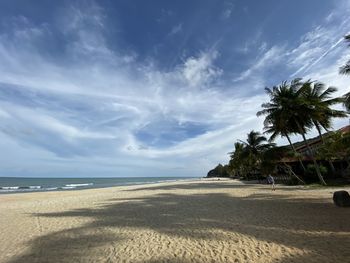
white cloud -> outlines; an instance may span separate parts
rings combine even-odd
[[[261,73],[260,71],[270,68],[275,65],[282,60],[283,54],[285,52],[285,48],[280,46],[274,46],[262,54],[262,56],[253,63],[252,66],[240,74],[241,75],[234,80],[235,81],[242,81],[248,78],[252,75],[256,75]],[[263,48],[267,48],[265,47],[263,46]]]
[[[235,6],[234,5],[232,2],[225,2],[224,4],[224,8],[222,12],[221,13],[220,18],[224,20],[229,19],[231,17]]]
[[[218,55],[218,52],[210,52],[206,53],[202,53],[199,57],[190,57],[184,62],[183,73],[184,78],[185,78],[190,86],[199,86],[209,82],[214,78],[222,74],[222,70],[214,66],[213,62]]]
[[[231,147],[231,140],[226,136],[222,142],[217,143],[220,134],[227,134],[232,131],[231,125],[239,125],[231,119],[235,111],[231,106],[240,104],[236,99],[227,97],[216,89],[208,86],[222,74],[222,70],[215,65],[215,60],[219,54],[215,51],[202,52],[197,56],[192,56],[169,72],[160,71],[151,64],[145,65],[136,63],[134,59],[125,59],[125,54],[119,54],[107,46],[103,34],[103,17],[100,19],[100,10],[92,11],[88,9],[83,12],[74,7],[69,10],[68,14],[71,18],[72,24],[61,21],[61,29],[72,41],[66,47],[66,54],[57,61],[45,57],[33,42],[38,38],[36,34],[27,34],[26,45],[19,41],[20,36],[1,35],[0,40],[0,53],[4,63],[0,64],[0,84],[7,97],[0,105],[5,109],[0,112],[2,137],[12,147],[11,155],[22,148],[26,149],[20,157],[25,158],[31,152],[42,160],[46,154],[51,161],[36,160],[37,166],[46,171],[58,166],[49,162],[63,161],[67,166],[60,167],[62,172],[71,169],[87,171],[76,165],[70,165],[68,160],[79,160],[92,171],[102,163],[107,164],[115,171],[125,171],[125,175],[148,174],[142,167],[150,167],[161,170],[167,175],[176,173],[172,170],[180,167],[196,175],[205,174],[207,168],[220,158],[226,158],[227,146]],[[150,124],[167,121],[171,118],[180,126],[191,122],[209,126],[211,131],[197,137],[190,136],[170,147],[150,147],[136,135]],[[192,159],[185,160],[184,156],[188,157],[190,153],[195,154],[191,170],[188,167]],[[20,97],[14,97],[5,90],[13,89]],[[33,165],[23,161],[23,167],[34,170]],[[42,30],[42,38],[48,37],[49,31]],[[161,132],[155,126],[154,135],[158,136]],[[27,31],[27,25],[21,25],[20,30]],[[123,161],[129,168],[120,168]],[[91,29],[87,30],[87,25],[92,25]],[[130,54],[134,58],[138,54]]]
[[[321,61],[325,57],[340,44],[343,40],[343,36],[337,39],[334,39],[336,36],[333,31],[326,30],[325,28],[318,28],[311,32],[305,37],[303,42],[295,49],[291,51],[289,60],[292,66],[300,66],[300,68],[293,73],[290,77],[294,77],[303,72],[307,72],[311,68]]]
[[[223,19],[227,19],[231,17],[232,11],[231,9],[227,9],[223,11],[221,15],[221,16]]]
[[[218,54],[216,50],[203,51],[196,56],[189,56],[180,64],[167,72],[151,64],[137,63],[137,53],[123,54],[109,47],[104,37],[105,24],[102,10],[96,6],[80,8],[74,7],[69,8],[68,16],[70,20],[63,19],[59,21],[62,32],[71,40],[65,48],[65,54],[58,60],[46,57],[36,45],[37,41],[43,41],[52,34],[46,25],[34,27],[27,18],[20,24],[17,20],[16,34],[0,35],[0,92],[4,92],[0,106],[1,131],[0,144],[4,147],[10,147],[8,156],[0,156],[0,161],[7,164],[6,169],[14,171],[15,162],[8,159],[16,159],[16,163],[23,163],[23,168],[43,173],[57,168],[61,172],[72,170],[85,173],[100,171],[113,175],[148,175],[152,172],[165,175],[187,172],[191,175],[204,175],[215,163],[227,161],[227,152],[231,151],[235,140],[244,138],[251,129],[262,130],[262,119],[256,119],[255,114],[267,97],[262,94],[269,70],[277,66],[286,68],[285,61],[290,61],[290,71],[296,70],[305,62],[310,65],[322,56],[330,45],[312,47],[313,39],[323,36],[332,37],[332,33],[321,27],[303,38],[299,46],[293,48],[276,45],[269,48],[267,42],[260,45],[260,57],[233,82],[221,79],[225,72],[217,65]],[[326,53],[339,58],[332,68],[327,56],[308,69],[313,79],[324,80],[327,84],[339,86],[341,93],[350,87],[345,77],[339,77],[337,73],[338,67],[345,59],[339,45]],[[150,136],[160,137],[164,124],[171,130],[180,129],[189,123],[203,126],[204,132],[188,135],[167,146],[154,145],[137,135],[149,128]],[[255,89],[261,90],[249,99],[244,93]],[[173,32],[178,33],[181,27]]]
[[[71,47],[72,55],[83,54],[98,56],[111,56],[112,51],[107,47],[104,36],[104,16],[103,11],[95,2],[90,2],[88,6],[76,6],[73,4],[64,10],[64,14],[59,21],[62,31],[65,35],[66,38],[72,38]]]
[[[334,62],[337,57],[342,57],[343,48],[342,47],[343,37],[350,32],[350,27],[349,25],[350,19],[348,15],[350,11],[350,6],[349,2],[343,1],[339,1],[338,8],[331,11],[324,21],[324,24],[316,27],[301,38],[299,45],[287,54],[288,63],[291,69],[296,69],[295,72],[290,75],[290,77],[296,77],[307,74],[313,71],[322,60],[326,59],[325,64]]]
[[[340,96],[349,91],[350,87],[349,77],[345,76],[339,75],[339,67],[344,64],[350,57],[350,51],[343,41],[343,36],[350,31],[348,15],[350,11],[350,7],[349,3],[342,2],[336,10],[331,10],[330,14],[325,20],[324,24],[317,26],[305,35],[301,37],[299,44],[295,47],[286,45],[282,47],[275,46],[274,49],[270,49],[262,56],[255,61],[250,68],[243,72],[235,80],[240,84],[254,88],[254,80],[261,88],[265,86],[265,82],[275,78],[273,76],[266,74],[277,67],[279,67],[278,73],[284,72],[287,76],[279,81],[288,80],[296,77],[300,77],[324,82],[328,86],[334,86],[338,88],[338,92],[334,95]],[[348,124],[348,119],[335,119],[332,126],[336,129]],[[309,137],[317,136],[317,132],[313,130],[308,133]],[[301,141],[300,136],[292,136],[293,141]],[[287,144],[285,140],[280,138],[276,142]],[[271,85],[278,85],[278,82]],[[265,100],[268,100],[267,95]]]
[[[171,36],[175,35],[181,32],[182,31],[182,27],[183,25],[184,24],[180,23],[178,24],[173,27],[168,35]]]

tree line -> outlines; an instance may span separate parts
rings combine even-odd
[[[326,185],[324,178],[325,167],[319,164],[318,160],[323,160],[327,162],[332,174],[337,173],[333,164],[334,160],[343,160],[348,164],[345,170],[350,168],[349,158],[350,154],[350,134],[330,131],[333,118],[346,118],[350,112],[350,92],[340,97],[332,97],[338,88],[328,87],[323,83],[316,81],[308,80],[304,81],[299,77],[289,82],[285,81],[279,85],[264,89],[270,100],[262,105],[262,110],[258,111],[256,116],[265,116],[263,133],[269,135],[269,139],[258,131],[251,131],[247,136],[246,141],[237,141],[234,145],[234,151],[230,153],[230,161],[226,166],[219,165],[207,175],[209,176],[214,174],[226,177],[236,175],[247,178],[261,174],[268,174],[276,170],[277,165],[299,182],[304,183],[303,179],[284,161],[287,157],[297,159],[301,170],[297,173],[304,175],[315,172],[321,184]],[[317,150],[311,147],[306,135],[313,127],[317,130],[321,143]],[[307,150],[304,154],[299,153],[290,139],[290,135],[300,135]],[[279,136],[286,138],[289,143],[289,147],[277,147],[273,141]],[[340,74],[350,75],[350,60],[338,70]],[[337,110],[332,107],[340,103],[344,105],[345,110]],[[306,155],[311,161],[306,168],[303,161]],[[345,41],[350,44],[350,34],[345,37]],[[327,131],[327,136],[323,136],[322,130]]]

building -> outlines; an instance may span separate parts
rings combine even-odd
[[[299,141],[301,142],[292,143],[296,151],[301,154],[302,158],[300,158],[304,161],[311,161],[310,154],[307,144],[303,141]],[[311,151],[316,152],[322,145],[322,137],[318,136],[307,140],[308,145],[309,144]],[[294,157],[286,157],[282,159],[282,162],[289,163],[299,162],[298,161],[298,159]],[[346,133],[350,133],[350,125],[348,125],[337,130],[337,132],[339,132],[343,134]],[[331,133],[332,132],[328,132],[321,135],[325,140]],[[285,146],[289,148],[291,147],[289,146]]]

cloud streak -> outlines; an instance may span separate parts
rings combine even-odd
[[[204,175],[206,171],[218,162],[226,161],[236,139],[243,139],[251,129],[261,130],[263,121],[254,116],[267,97],[263,93],[263,87],[279,80],[272,75],[276,68],[289,68],[287,76],[303,65],[309,65],[299,72],[312,72],[315,66],[322,73],[333,63],[337,65],[345,58],[339,41],[330,47],[323,44],[318,50],[314,45],[311,35],[326,33],[324,43],[335,34],[333,27],[320,28],[303,37],[300,44],[292,47],[282,43],[258,43],[262,48],[248,68],[242,70],[238,76],[231,78],[230,68],[221,66],[220,62],[224,55],[219,46],[200,49],[185,56],[181,62],[166,70],[158,66],[155,58],[139,61],[137,51],[121,49],[117,39],[112,46],[108,38],[108,25],[104,9],[95,3],[91,5],[69,5],[58,14],[54,24],[36,24],[27,17],[12,17],[10,22],[14,25],[0,35],[0,114],[1,146],[10,148],[8,156],[0,156],[0,161],[7,164],[1,175],[50,174],[54,169],[56,175],[76,172],[79,176],[100,172],[105,176],[178,175]],[[59,52],[43,52],[44,47],[50,47],[56,35],[63,36],[64,40],[59,47]],[[181,24],[174,24],[170,33],[174,35],[186,30]],[[335,65],[327,80],[331,83],[335,78]],[[16,163],[21,163],[21,169],[16,168]],[[282,64],[289,60],[289,67]]]

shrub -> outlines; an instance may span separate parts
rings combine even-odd
[[[308,166],[307,164],[306,174],[310,176],[313,176],[317,174],[316,172],[316,168],[314,164],[309,164]],[[322,176],[326,175],[328,172],[327,168],[325,166],[321,165],[319,165],[319,169]]]
[[[287,180],[286,184],[291,186],[294,185],[299,185],[300,183],[295,177],[291,177]]]

